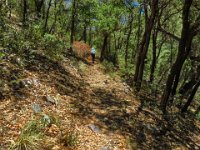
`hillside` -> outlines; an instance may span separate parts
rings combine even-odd
[[[163,149],[164,146],[167,149],[198,149],[200,141],[199,132],[200,123],[191,119],[183,119],[178,115],[170,116],[170,122],[163,120],[161,114],[154,112],[147,108],[140,109],[140,102],[136,97],[132,89],[118,77],[113,78],[104,72],[105,68],[98,63],[91,65],[86,64],[73,58],[66,58],[61,62],[52,61],[46,57],[33,52],[34,57],[28,61],[13,56],[1,63],[3,70],[6,71],[5,78],[12,81],[12,85],[5,85],[4,99],[0,101],[1,130],[1,148],[7,149],[9,145],[16,142],[26,125],[32,120],[36,120],[40,117],[46,117],[50,119],[49,125],[39,132],[43,132],[43,138],[37,143],[42,143],[40,149],[55,149],[60,150],[69,149],[69,145],[62,141],[63,137],[70,133],[77,136],[75,149],[81,150],[86,149],[99,150],[116,149],[125,150],[134,149]],[[20,60],[18,63],[12,63],[13,59]],[[16,80],[13,78],[14,76],[19,78]]]
[[[39,0],[0,0],[0,150],[200,150],[200,44],[200,0],[186,0],[182,1],[172,0]]]

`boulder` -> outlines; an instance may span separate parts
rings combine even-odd
[[[46,101],[52,104],[58,105],[57,104],[57,100],[54,98],[48,95],[46,97]]]
[[[42,111],[42,110],[39,104],[34,103],[34,104],[31,105],[32,109],[35,113],[41,113]]]

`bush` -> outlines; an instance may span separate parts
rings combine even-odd
[[[114,67],[113,63],[107,61],[103,61],[103,64],[105,68],[105,71],[109,73],[109,72],[113,72],[114,71]]]
[[[41,135],[40,134],[36,134],[37,133],[33,134],[21,134],[19,138],[17,140],[9,149],[10,150],[36,150],[41,149],[41,142],[40,144],[41,139]]]
[[[14,143],[12,144],[11,145],[9,149],[12,150],[36,150],[41,149],[42,145],[41,142],[43,138],[43,132],[45,128],[45,127],[49,126],[53,124],[58,124],[58,119],[53,116],[54,115],[48,115],[44,114],[35,119],[30,121],[26,124],[24,126],[21,131],[21,133],[20,135]],[[70,140],[68,142],[73,145],[73,136],[71,138],[67,138]]]
[[[23,128],[20,135],[16,141],[11,145],[9,149],[12,150],[36,150],[41,148],[41,142],[43,135],[41,132],[41,130],[43,127],[39,120],[33,120],[29,122],[23,127]]]
[[[54,35],[50,34],[45,34],[43,39],[44,45],[44,49],[45,47],[44,51],[46,55],[53,59],[61,59],[62,57],[62,55],[66,48],[64,42],[63,42]]]
[[[73,130],[71,131],[69,131],[66,133],[65,134],[62,138],[61,140],[65,146],[72,148],[76,147],[78,143],[78,134]]]

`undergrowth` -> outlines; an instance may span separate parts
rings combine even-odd
[[[50,114],[46,115],[47,114],[43,114],[41,115],[36,117],[32,120],[31,120],[26,124],[24,126],[21,131],[21,133],[14,143],[11,144],[9,148],[9,150],[37,150],[42,149],[43,145],[42,146],[42,141],[44,137],[44,133],[42,132],[46,129],[45,128],[50,126],[53,124],[59,125],[59,121],[57,118]]]

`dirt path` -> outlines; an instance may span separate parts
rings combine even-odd
[[[41,109],[39,116],[44,114],[55,117],[59,120],[59,125],[55,124],[45,129],[44,138],[42,142],[45,143],[45,149],[58,150],[68,150],[68,147],[64,146],[61,140],[64,135],[68,134],[68,130],[74,130],[78,135],[78,144],[75,149],[80,150],[131,150],[140,149],[144,150],[153,149],[164,149],[168,150],[175,149],[198,149],[199,137],[200,129],[196,127],[199,122],[191,120],[191,117],[184,118],[177,116],[172,116],[173,126],[162,119],[160,114],[155,113],[155,106],[153,106],[153,111],[147,107],[139,111],[138,108],[140,103],[135,97],[131,88],[118,77],[113,78],[104,72],[104,68],[101,64],[87,65],[83,63],[72,65],[78,61],[73,61],[66,59],[61,65],[46,58],[37,56],[37,60],[34,59],[33,64],[28,65],[23,70],[12,64],[8,69],[24,75],[20,79],[27,85],[23,88],[19,90],[17,94],[12,91],[8,91],[8,95],[4,100],[0,101],[0,149],[8,149],[8,145],[13,142],[19,137],[24,125],[32,119],[38,116],[33,107],[36,106]],[[47,101],[47,97],[50,98],[53,103]],[[6,62],[8,65],[10,62]]]
[[[82,119],[86,119],[84,124],[91,124],[96,126],[101,131],[92,135],[91,134],[92,140],[88,143],[88,147],[95,150],[106,149],[113,149],[128,150],[130,149],[128,141],[126,134],[128,135],[128,131],[125,131],[128,126],[129,121],[131,121],[129,114],[134,113],[139,105],[139,103],[135,99],[133,93],[131,89],[127,84],[122,82],[119,78],[115,79],[111,78],[108,74],[105,74],[101,65],[97,64],[91,66],[87,66],[86,70],[84,72],[83,79],[87,84],[85,95],[80,101],[74,103],[78,109],[77,115],[78,113]],[[86,145],[85,149],[88,149]]]
[[[76,108],[79,108],[77,113],[78,113],[84,121],[85,118],[88,122],[98,126],[102,132],[92,136],[93,137],[91,141],[92,142],[87,144],[90,145],[97,144],[91,149],[97,150],[101,149],[104,144],[104,147],[108,147],[112,150],[118,149],[121,150],[141,149],[145,150],[152,149],[181,149],[185,150],[190,149],[198,149],[198,145],[199,139],[197,138],[200,130],[196,126],[192,132],[184,132],[184,130],[176,130],[179,128],[188,128],[189,131],[191,126],[195,126],[195,122],[191,122],[190,120],[183,120],[177,116],[172,117],[171,120],[177,120],[172,123],[177,125],[177,129],[172,127],[170,124],[162,120],[162,115],[154,112],[147,108],[143,108],[142,110],[138,110],[140,103],[135,97],[130,87],[119,78],[115,79],[110,77],[109,75],[105,73],[103,67],[98,64],[94,64],[96,65],[88,66],[84,72],[83,79],[88,85],[86,88],[85,96],[78,102],[76,102]],[[172,137],[178,137],[176,138],[170,138]]]

